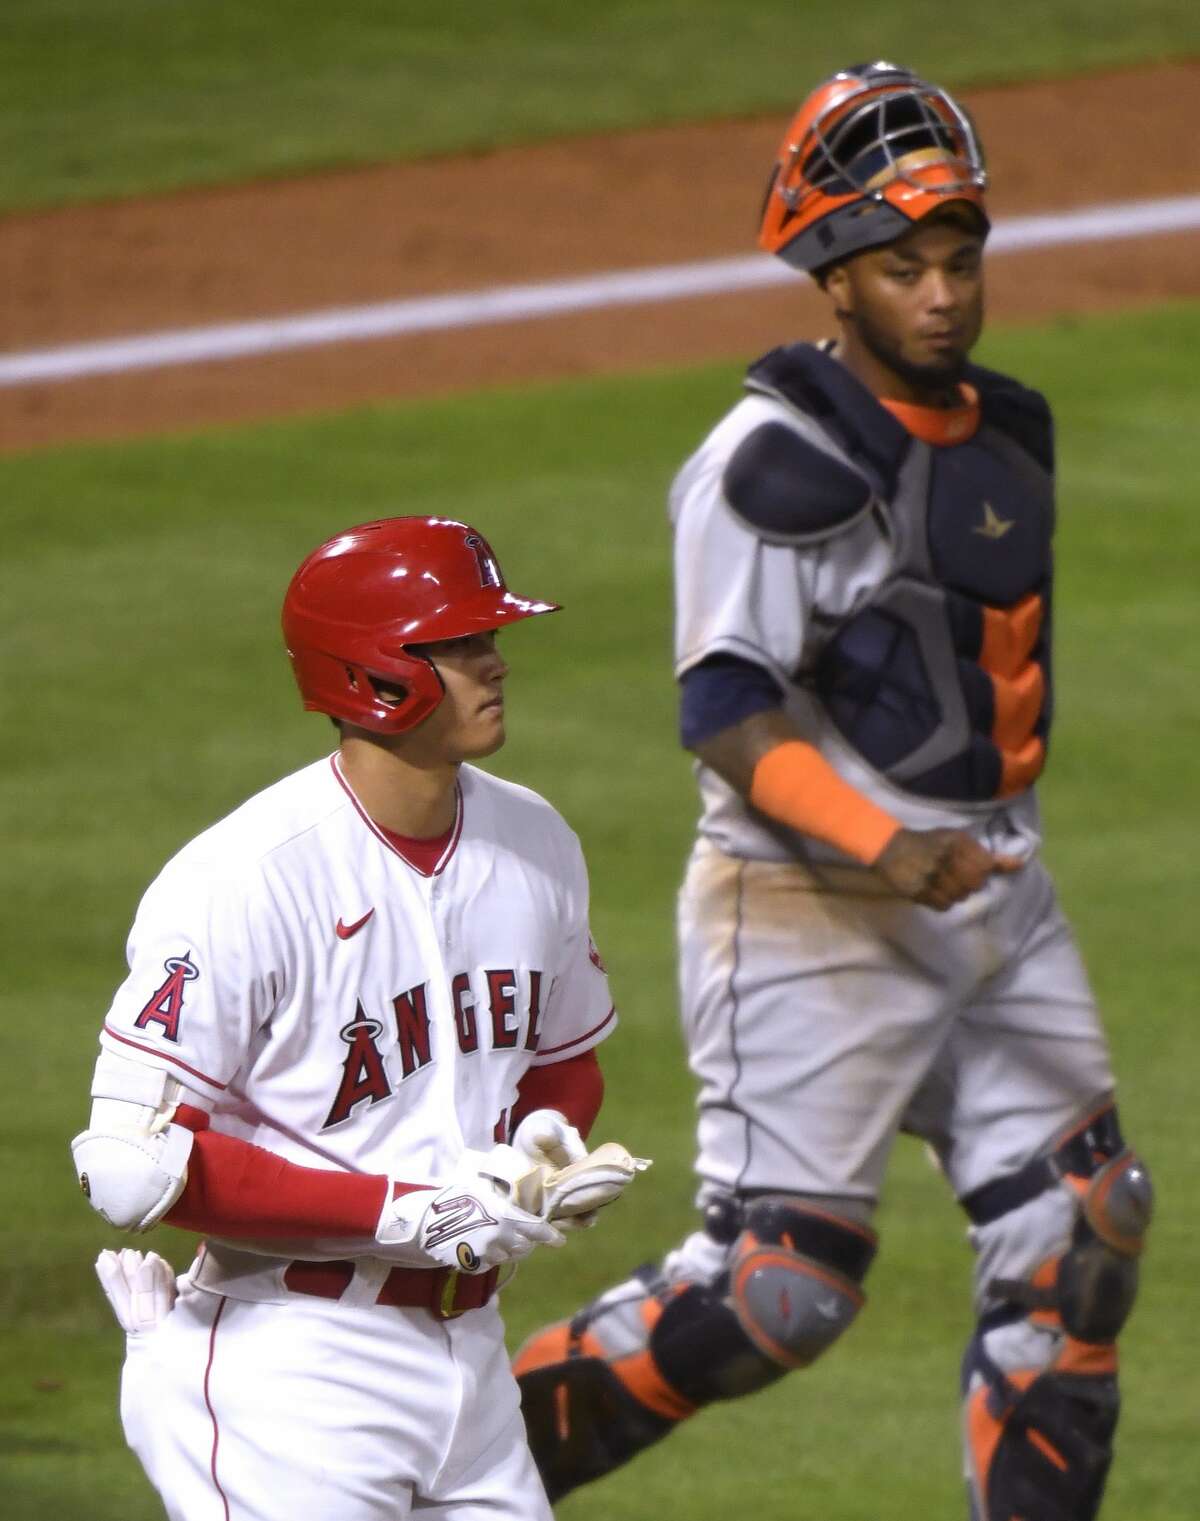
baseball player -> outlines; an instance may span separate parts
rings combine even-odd
[[[283,602],[284,635],[305,706],[334,718],[338,750],[260,793],[183,848],[146,891],[128,943],[129,970],[102,1027],[89,1128],[72,1143],[82,1190],[110,1225],[143,1232],[162,1220],[208,1237],[179,1286],[156,1254],[104,1253],[98,1270],[129,1336],[121,1399],[125,1434],[173,1518],[394,1520],[415,1510],[452,1521],[546,1518],[549,1509],[527,1446],[495,1297],[501,1274],[617,1196],[635,1168],[618,1146],[585,1151],[604,1086],[594,1050],[616,1024],[605,972],[589,935],[586,869],[576,837],[544,799],[469,765],[505,741],[504,665],[495,631],[556,608],[509,593],[489,543],[464,523],[404,516],[354,528],[324,543],[300,565]]]
[[[709,1402],[753,1392],[824,1354],[856,1319],[877,1241],[871,1220],[895,1136],[904,1129],[926,1138],[966,1215],[976,1256],[976,1326],[961,1367],[965,1468],[973,1521],[1083,1521],[1098,1514],[1118,1416],[1117,1337],[1132,1307],[1152,1198],[1147,1171],[1120,1135],[1108,1052],[1081,960],[1043,865],[1034,784],[1044,765],[1052,715],[1050,637],[1053,460],[1050,413],[1042,396],[967,361],[982,326],[985,168],[972,122],[945,91],[883,61],[845,70],[819,86],[789,126],[766,195],[759,243],[818,282],[832,302],[836,338],[776,349],[749,369],[745,395],[682,468],[671,491],[682,739],[696,757],[703,813],[679,904],[681,1013],[698,1088],[699,1229],[674,1252],[529,1341],[516,1359],[532,1446],[552,1498],[621,1464]]]

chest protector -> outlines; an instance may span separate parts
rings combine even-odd
[[[979,801],[1010,796],[1030,786],[1043,768],[1051,717],[1050,604],[1054,515],[1052,423],[1044,398],[1002,375],[972,366],[963,377],[979,396],[978,427],[964,426],[962,442],[932,445],[915,438],[840,363],[809,344],[774,350],[750,368],[747,389],[783,400],[798,411],[823,448],[779,424],[766,424],[740,445],[726,471],[725,488],[732,509],[774,542],[820,544],[870,511],[893,545],[890,572],[852,613],[817,625],[813,646],[795,680],[815,691],[839,732],[872,767],[911,793],[943,800]]]

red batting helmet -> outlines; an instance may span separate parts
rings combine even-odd
[[[812,272],[855,253],[894,241],[930,212],[954,199],[973,205],[985,233],[988,226],[983,197],[987,179],[982,149],[970,118],[947,92],[888,62],[880,61],[844,69],[817,88],[806,100],[788,127],[767,189],[758,240],[761,247],[798,269]]]
[[[433,663],[409,649],[413,645],[467,636],[557,609],[557,604],[520,599],[508,591],[493,551],[481,534],[462,522],[432,517],[399,517],[364,524],[337,535],[312,552],[295,572],[285,596],[282,617],[284,638],[305,707],[383,734],[399,733],[420,724],[439,704],[445,692]],[[382,697],[375,682],[404,693],[398,701]]]

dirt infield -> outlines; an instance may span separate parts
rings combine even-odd
[[[751,250],[758,200],[783,122],[776,118],[592,137],[491,154],[21,216],[0,220],[0,351],[8,351],[640,266],[744,254]],[[442,394],[477,386],[754,354],[776,342],[822,331],[824,305],[807,281],[745,293],[102,377],[0,388],[0,450],[339,408],[358,401]],[[1184,114],[1200,89],[1200,62],[1118,75],[977,92],[966,96],[989,151],[995,217],[1200,191],[1200,141]],[[990,300],[993,316],[1031,318],[1200,296],[1200,261],[1195,233],[1003,255],[991,264]]]

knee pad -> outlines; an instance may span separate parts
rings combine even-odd
[[[1119,1410],[1116,1339],[1132,1309],[1137,1290],[1138,1266],[1153,1210],[1153,1190],[1147,1168],[1122,1140],[1115,1111],[1111,1106],[1070,1133],[1058,1146],[1011,1177],[978,1191],[967,1203],[981,1235],[1010,1236],[1009,1258],[1030,1263],[1024,1276],[995,1276],[985,1285],[992,1307],[984,1314],[964,1360],[965,1440],[968,1482],[977,1521],[1007,1521],[1016,1514],[1042,1521],[1092,1521],[1100,1507]]]
[[[1138,1288],[1139,1262],[1153,1210],[1153,1187],[1148,1170],[1134,1152],[1127,1149],[1102,1166],[1081,1191],[1081,1212],[1070,1247],[1046,1273],[1052,1310],[1057,1312],[1067,1333],[1085,1343],[1113,1342],[1132,1310]]]
[[[790,1369],[807,1366],[832,1345],[855,1319],[866,1299],[860,1286],[877,1248],[874,1232],[814,1207],[782,1196],[767,1196],[755,1201],[746,1212],[746,1226],[735,1244],[728,1269],[728,1300],[746,1337],[774,1368]]]
[[[708,1280],[668,1276],[647,1266],[582,1309],[572,1320],[539,1331],[522,1346],[514,1360],[532,1452],[552,1501],[625,1462],[705,1404],[754,1392],[819,1356],[849,1325],[864,1302],[860,1286],[877,1247],[871,1230],[785,1196],[766,1196],[750,1201],[724,1201],[724,1221],[737,1220],[719,1249],[709,1240],[717,1268]]]
[[[1104,1145],[1058,1158],[1036,1159],[1034,1166],[1054,1166],[1056,1182],[1073,1196],[1076,1216],[1068,1243],[1048,1251],[1027,1279],[1000,1276],[987,1285],[994,1298],[1024,1308],[1036,1322],[1059,1327],[1070,1337],[1089,1344],[1112,1344],[1131,1313],[1138,1289],[1139,1264],[1153,1212],[1153,1186],[1147,1166],[1121,1139],[1114,1109],[1106,1111],[1102,1127],[1092,1123]]]

